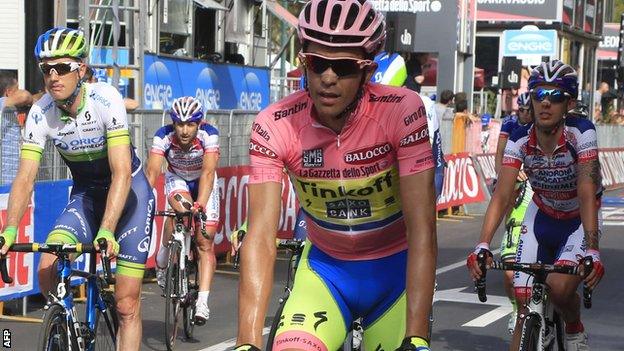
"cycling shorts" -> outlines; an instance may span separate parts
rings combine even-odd
[[[362,325],[364,329],[364,350],[393,350],[400,346],[405,333],[406,299],[405,286],[407,259],[407,250],[401,251],[390,256],[371,260],[349,261],[336,259],[326,254],[307,241],[298,266],[292,291],[284,307],[280,320],[273,346],[273,351],[278,351],[292,348],[307,351],[333,351],[338,349],[344,342],[353,320],[362,317]]]
[[[149,251],[152,229],[155,202],[152,190],[142,170],[138,170],[132,178],[131,188],[114,234],[116,239],[120,246],[117,258],[116,274],[139,278],[143,277],[145,266]],[[57,220],[52,230],[45,241],[51,243],[92,243],[99,229],[106,207],[108,188],[83,186],[74,183],[70,196],[69,202]]]
[[[584,232],[580,217],[568,219],[556,219],[541,211],[533,200],[528,207],[521,230],[521,234],[516,257],[516,262],[527,263],[559,264],[576,266],[581,258],[585,257],[585,247]],[[530,275],[520,272],[514,272],[514,286],[517,296],[529,296],[532,284],[532,279]],[[599,216],[599,225],[601,221]]]
[[[525,182],[524,190],[520,189],[520,193],[519,193],[515,203],[506,219],[506,229],[501,241],[501,260],[505,261],[508,260],[515,260],[522,225],[526,211],[533,195],[532,189],[529,183]]]
[[[189,193],[194,202],[198,198],[199,178],[191,181],[187,181],[174,173],[167,171],[165,173],[165,193],[167,194],[167,198],[170,199],[177,193]],[[215,171],[213,188],[208,200],[204,207],[207,218],[206,225],[209,226],[217,227],[219,222],[219,210],[220,202],[219,189],[217,183],[218,178]]]

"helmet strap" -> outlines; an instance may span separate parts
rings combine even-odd
[[[84,77],[80,78],[76,86],[76,87],[70,96],[65,99],[59,100],[55,100],[55,104],[60,108],[68,112],[71,108],[83,87]],[[67,123],[67,116],[60,117],[62,118],[60,119]]]

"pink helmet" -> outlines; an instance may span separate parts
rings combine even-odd
[[[362,47],[367,54],[375,55],[383,48],[386,37],[385,22],[382,14],[374,10],[371,2],[364,0],[311,0],[305,6],[299,16],[298,33],[299,39],[302,44],[309,41],[332,47]]]

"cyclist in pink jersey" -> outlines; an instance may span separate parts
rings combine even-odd
[[[429,317],[432,302],[437,251],[435,219],[434,164],[428,133],[426,112],[419,95],[407,89],[368,83],[375,69],[372,57],[383,48],[385,40],[385,20],[366,0],[312,0],[305,5],[299,17],[298,34],[303,47],[300,55],[307,81],[307,89],[293,94],[260,112],[252,126],[250,145],[251,172],[249,190],[250,211],[248,232],[241,250],[241,278],[239,294],[239,315],[238,350],[259,350],[262,345],[262,333],[273,281],[276,230],[279,218],[283,168],[287,169],[306,217],[309,236],[297,270],[293,289],[281,315],[272,350],[336,350],[341,345],[353,320],[362,317],[364,330],[364,348],[368,350],[429,350]]]
[[[489,244],[507,209],[508,199],[512,196],[519,169],[523,165],[534,194],[523,221],[516,257],[516,262],[531,263],[577,265],[580,259],[590,255],[594,262],[594,269],[585,279],[585,283],[593,290],[604,274],[604,267],[600,259],[599,246],[600,233],[599,216],[599,207],[602,190],[596,131],[592,122],[565,113],[574,107],[578,91],[577,73],[572,67],[557,60],[540,64],[534,69],[529,80],[531,95],[531,111],[534,120],[533,124],[520,127],[511,134],[505,150],[496,190],[488,207],[481,232],[480,242],[468,257],[468,268],[473,279],[481,278],[481,272],[476,261],[477,254],[484,249],[490,256]],[[582,351],[589,350],[587,339],[580,317],[580,297],[576,291],[582,279],[571,275],[550,274],[547,279],[553,304],[565,322],[566,351]],[[516,273],[513,278],[516,299],[520,305],[531,295],[531,280],[523,273]],[[520,342],[519,324],[517,322],[510,350],[517,350]],[[519,307],[518,320],[526,313],[526,308]]]

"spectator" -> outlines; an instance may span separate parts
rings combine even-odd
[[[456,96],[456,111],[453,120],[453,125],[452,140],[451,153],[459,153],[465,151],[466,137],[466,127],[474,122],[481,122],[481,120],[472,116],[468,111],[468,101],[464,98],[465,94],[460,96],[458,92]],[[458,94],[462,99],[458,100]]]
[[[610,88],[608,83],[604,81],[600,83],[599,87],[594,93],[594,107],[593,109],[594,113],[594,117],[595,115],[597,120],[602,114],[603,113],[602,108],[602,95],[609,91]]]
[[[440,95],[435,104],[435,108],[436,114],[440,120],[453,120],[453,110],[448,106],[452,103],[454,96],[453,92],[450,90],[443,90]]]
[[[19,89],[16,77],[11,73],[4,71],[0,71],[0,114],[5,106],[22,107],[31,105],[33,101],[32,95],[28,91]]]
[[[420,53],[416,54],[412,54],[407,62],[407,74],[408,76],[405,85],[406,87],[419,93],[420,93],[422,84],[425,78],[422,71],[422,66],[428,61],[429,57],[429,53]]]

